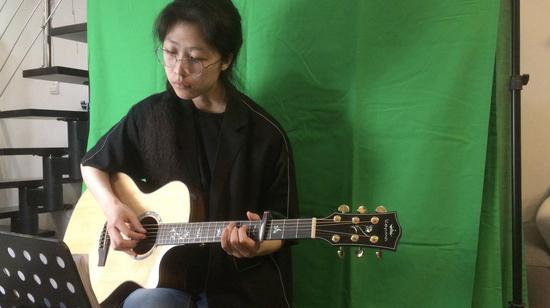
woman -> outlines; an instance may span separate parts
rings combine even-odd
[[[87,186],[101,206],[107,220],[107,228],[113,248],[135,255],[132,249],[138,241],[146,238],[146,232],[133,212],[116,197],[109,181],[109,173],[124,172],[137,181],[142,179],[154,190],[173,180],[179,180],[202,191],[206,206],[206,217],[209,221],[260,220],[258,213],[269,210],[287,217],[297,217],[297,200],[291,153],[288,141],[282,129],[266,112],[244,95],[236,90],[231,81],[231,74],[242,43],[240,15],[230,0],[181,0],[169,4],[158,16],[155,28],[160,45],[156,52],[160,62],[164,66],[167,82],[167,90],[149,97],[133,106],[125,117],[100,139],[82,160],[82,175]],[[221,236],[221,245],[215,244],[177,249],[164,256],[178,264],[168,271],[178,278],[178,284],[169,288],[138,289],[125,300],[125,307],[239,307],[289,307],[291,303],[291,259],[288,245],[279,240],[256,242],[247,236],[246,228],[230,223]]]

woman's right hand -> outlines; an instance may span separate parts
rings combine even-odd
[[[104,207],[104,211],[107,219],[107,230],[110,237],[112,247],[116,250],[123,251],[135,257],[136,253],[132,250],[137,244],[139,240],[145,239],[146,235],[145,236],[146,231],[141,224],[133,211],[124,204],[120,203],[116,203]]]
[[[112,247],[116,250],[123,251],[132,256],[136,256],[136,253],[132,250],[140,240],[144,240],[146,231],[139,221],[135,213],[127,206],[118,199],[114,193],[110,181],[110,177],[108,173],[94,167],[88,166],[81,166],[81,171],[84,181],[94,197],[100,205],[107,220],[107,231],[110,237]]]

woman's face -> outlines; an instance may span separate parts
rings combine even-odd
[[[164,67],[167,78],[179,98],[184,99],[193,99],[204,95],[208,96],[209,92],[219,86],[219,74],[229,66],[221,60],[221,56],[217,50],[207,44],[199,27],[192,23],[178,23],[169,30],[163,42],[165,62],[169,62],[168,58],[177,58],[174,65],[169,65]]]

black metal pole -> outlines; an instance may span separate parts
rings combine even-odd
[[[512,29],[511,44],[511,70],[510,89],[512,92],[511,98],[512,146],[512,240],[512,268],[513,290],[513,301],[509,303],[509,307],[524,307],[522,297],[523,293],[522,274],[522,218],[521,165],[521,91],[523,87],[528,81],[528,75],[520,75],[520,0],[512,0],[512,16],[511,25]]]

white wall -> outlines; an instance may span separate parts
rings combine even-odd
[[[64,110],[80,110],[80,100],[88,100],[88,90],[87,86],[59,83],[59,95],[49,94],[54,82],[22,78],[22,70],[41,67],[43,63],[42,48],[42,36],[40,36],[28,54],[4,93],[0,98],[0,111],[29,108]],[[0,0],[0,7],[6,3],[0,14],[0,35],[7,28],[7,32],[0,41],[0,65],[8,58],[7,64],[0,73],[0,91],[2,91],[38,32],[44,19],[43,0],[5,0]],[[52,120],[0,119],[0,148],[23,147],[67,147],[66,122]],[[52,38],[52,65],[58,65],[87,70],[87,44],[56,38]],[[0,179],[23,178],[42,178],[41,157],[25,156],[0,156]],[[52,20],[53,27],[86,22],[86,0],[62,0]],[[17,205],[17,189],[0,191],[0,207]],[[38,2],[40,5],[9,58],[7,56],[32,11]],[[79,189],[78,185],[66,185],[67,199],[75,199]],[[7,24],[22,1],[23,5],[9,26]],[[52,9],[59,0],[52,0]],[[47,218],[44,224],[49,225]]]
[[[523,176],[522,180],[524,221],[533,221],[540,202],[550,194],[550,88],[550,23],[550,1],[546,0],[521,1],[521,72],[530,74],[531,80],[522,92],[522,158]],[[42,66],[42,40],[38,39],[4,94],[0,98],[0,110],[8,110],[24,108],[45,108],[71,110],[80,110],[80,100],[88,100],[88,87],[59,83],[59,95],[49,94],[51,82],[21,78],[21,69],[34,68]],[[0,147],[67,146],[65,122],[38,120],[13,120],[0,120]],[[87,44],[53,38],[53,64],[84,69],[87,69]],[[42,171],[40,157],[0,157],[0,178],[41,177]],[[0,91],[4,88],[11,74],[40,28],[43,12],[42,3],[0,75]],[[38,0],[24,0],[23,5],[0,42],[0,64],[3,62],[28,17]],[[86,0],[63,0],[52,21],[52,26],[59,26],[86,21]],[[0,0],[0,6],[7,1],[0,15],[0,35],[3,31],[16,8],[22,0]],[[16,190],[0,191],[0,206],[17,205]],[[52,0],[52,5],[58,2]]]
[[[529,83],[522,92],[522,161],[523,221],[533,221],[539,205],[550,193],[550,61],[550,0],[529,0],[521,2],[521,73],[527,73],[531,76]]]

